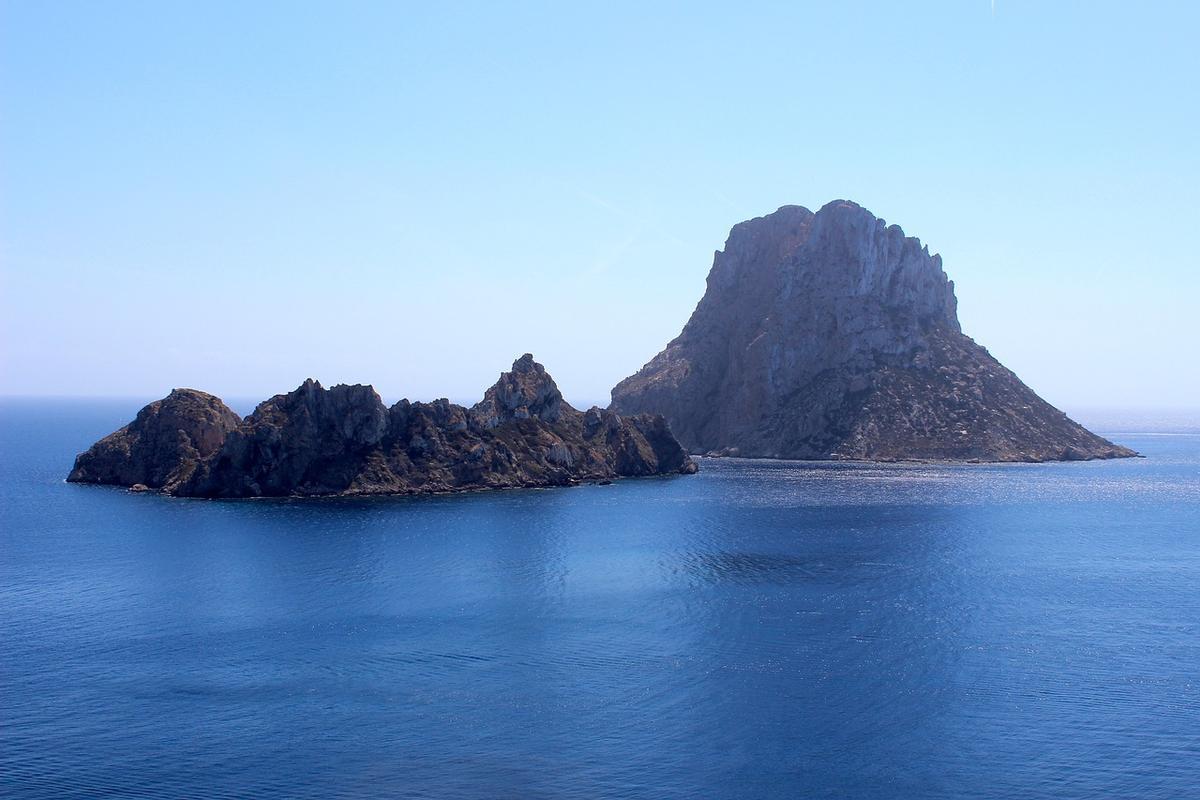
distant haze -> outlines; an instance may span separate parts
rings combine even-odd
[[[1067,408],[1200,406],[1200,276],[1195,233],[1200,211],[1200,105],[1196,101],[1200,8],[1190,3],[996,2],[952,3],[739,5],[547,4],[239,4],[7,3],[0,7],[0,394],[155,396],[185,385],[229,397],[266,397],[303,381],[373,383],[385,397],[476,399],[522,352],[534,352],[576,406],[599,401],[678,333],[703,292],[705,277],[732,224],[794,202],[814,209],[834,198],[850,198],[939,251],[956,286],[962,327],[1050,402]]]

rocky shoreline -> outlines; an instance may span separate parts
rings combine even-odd
[[[608,482],[621,477],[695,473],[697,466],[675,439],[661,415],[622,415],[595,407],[583,413],[568,405],[544,368],[527,353],[486,392],[482,401],[469,409],[442,399],[427,403],[401,401],[388,408],[369,385],[325,387],[310,379],[293,391],[267,400],[243,420],[215,396],[191,389],[179,389],[142,409],[134,420],[78,456],[68,482],[115,485],[183,497],[230,498],[447,494],[486,489],[555,487]]]

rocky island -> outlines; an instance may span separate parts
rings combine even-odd
[[[838,200],[815,212],[793,205],[735,226],[713,264],[705,293],[680,335],[638,372],[613,388],[611,409],[623,413],[662,413],[681,443],[693,453],[796,459],[1013,461],[1081,460],[1135,456],[1134,452],[1091,433],[1039,397],[959,328],[955,293],[938,255],[853,202]]]
[[[486,393],[482,401],[469,409],[442,399],[427,403],[403,400],[388,408],[370,385],[341,385],[326,389],[311,378],[295,390],[266,400],[243,420],[215,396],[191,389],[179,389],[143,408],[132,422],[106,437],[78,456],[67,481],[116,485],[189,497],[227,498],[440,493],[478,489],[560,486],[624,477],[696,472],[696,464],[678,443],[661,415],[623,415],[596,407],[582,413],[568,404],[542,365],[526,353]]]

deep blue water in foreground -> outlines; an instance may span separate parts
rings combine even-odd
[[[0,795],[19,797],[560,797],[1171,798],[1200,796],[1200,432],[1147,435],[1139,422],[1107,429],[1149,458],[1106,463],[949,467],[705,461],[700,475],[567,489],[416,499],[215,502],[172,499],[62,483],[76,452],[131,418],[139,403],[9,402],[0,408]]]

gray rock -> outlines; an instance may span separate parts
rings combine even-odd
[[[834,200],[815,214],[799,206],[785,206],[772,214],[736,225],[714,261],[706,292],[681,334],[645,367],[613,388],[611,408],[622,413],[662,413],[681,443],[692,452],[803,459],[1027,461],[1124,457],[1135,453],[1090,433],[1044,401],[959,329],[953,283],[946,276],[939,256],[854,203]]]
[[[336,386],[328,390],[310,379],[292,392],[270,398],[240,422],[216,397],[186,390],[145,407],[135,422],[106,438],[80,457],[68,480],[156,488],[178,496],[225,497],[415,494],[496,488],[568,485],[625,476],[696,472],[696,465],[674,438],[662,417],[622,415],[598,408],[582,413],[569,406],[544,368],[526,354],[469,410],[443,399],[427,403],[400,402],[387,409],[371,386]]]
[[[79,455],[67,480],[72,482],[111,484],[149,489],[169,489],[188,479],[203,461],[213,456],[223,445],[227,435],[239,425],[241,419],[217,397],[192,389],[175,389],[166,397],[144,407],[132,422],[94,444],[87,452]]]

